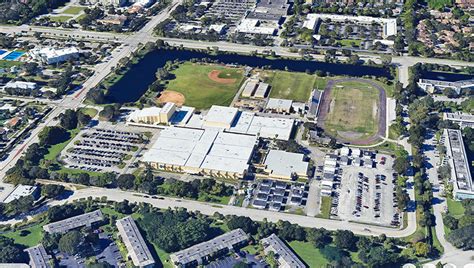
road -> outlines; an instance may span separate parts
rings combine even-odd
[[[190,211],[199,211],[206,215],[212,215],[217,212],[226,215],[247,216],[256,221],[262,221],[266,219],[269,221],[276,222],[280,220],[286,221],[306,227],[315,228],[324,228],[330,230],[334,230],[343,229],[350,230],[357,234],[364,235],[372,235],[376,236],[384,234],[390,237],[404,237],[413,233],[416,229],[416,224],[412,224],[402,230],[394,228],[373,226],[345,221],[341,221],[318,218],[307,216],[285,213],[276,213],[271,211],[225,205],[216,204],[176,198],[162,197],[159,199],[146,198],[144,195],[133,192],[129,192],[116,189],[111,189],[95,187],[84,188],[76,189],[73,194],[66,199],[53,201],[48,204],[49,206],[60,205],[82,199],[102,197],[105,196],[108,200],[117,201],[119,202],[125,200],[138,203],[142,202],[147,203],[155,207],[163,209],[179,207],[180,208],[185,208]],[[41,183],[51,183],[64,185],[70,187],[72,184],[42,180]],[[21,219],[0,222],[1,224],[21,222]]]

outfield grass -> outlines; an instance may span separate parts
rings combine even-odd
[[[314,247],[311,243],[307,242],[295,241],[293,241],[289,243],[290,246],[293,250],[308,266],[313,268],[313,267],[317,268],[318,267],[325,267],[329,263],[328,262],[321,253],[319,249]]]
[[[61,13],[65,14],[76,15],[80,13],[81,11],[85,10],[85,7],[76,6],[73,6],[69,7]]]
[[[46,222],[43,222],[32,225],[32,226],[25,229],[22,229],[29,232],[30,233],[25,236],[20,235],[21,231],[19,230],[14,232],[10,232],[2,234],[3,236],[8,237],[14,239],[16,243],[30,247],[37,245],[41,240],[43,236],[42,231],[42,226],[47,223]]]
[[[266,81],[271,84],[271,90],[270,97],[273,98],[286,99],[290,99],[295,101],[304,102],[308,101],[311,92],[315,87],[316,80],[319,79],[314,75],[310,75],[305,73],[297,72],[276,71],[272,74],[268,74]]]
[[[67,21],[73,18],[70,16],[49,16],[50,21],[55,22],[57,22],[62,23]]]
[[[344,139],[350,140],[373,136],[377,132],[378,124],[377,115],[374,111],[378,104],[378,90],[365,83],[356,81],[338,83],[332,88],[331,95],[332,102],[330,107],[330,111],[325,120],[325,130],[335,136],[341,136],[341,132],[346,132],[351,135],[344,135]],[[348,136],[353,135],[353,137]]]
[[[321,199],[321,206],[320,210],[321,212],[320,216],[323,218],[329,219],[330,218],[330,214],[332,198],[328,196],[322,196]]]
[[[200,109],[207,109],[214,105],[229,106],[237,92],[243,79],[243,73],[242,69],[230,68],[226,68],[221,66],[209,65],[203,65],[187,62],[180,65],[177,69],[172,72],[176,77],[176,78],[170,81],[166,88],[170,90],[182,93],[185,97],[185,105],[191,106]],[[236,79],[234,83],[225,84],[213,81],[208,76],[209,73],[214,70],[222,71],[219,76],[222,77]]]

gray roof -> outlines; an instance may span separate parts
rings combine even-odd
[[[70,230],[84,226],[89,226],[93,223],[103,220],[103,216],[100,210],[96,210],[91,212],[72,217],[67,219],[52,223],[43,226],[44,230],[49,233],[64,233]]]
[[[154,264],[155,261],[142,236],[139,231],[137,226],[135,222],[131,216],[128,216],[117,221],[116,224],[123,241],[132,260],[134,265],[142,267]]]
[[[228,248],[231,248],[236,245],[248,240],[249,238],[247,234],[241,229],[236,229],[224,234],[217,237],[206,242],[201,243],[188,248],[170,255],[171,260],[177,265],[183,265],[195,262],[200,262],[203,258],[221,250]]]
[[[268,237],[261,240],[264,247],[265,254],[268,254],[269,251],[274,252],[280,265],[278,267],[289,268],[302,268],[307,267],[289,247],[279,238],[274,234],[273,234]]]
[[[50,268],[51,266],[49,262],[51,258],[51,256],[47,254],[46,250],[42,244],[38,244],[37,246],[31,247],[24,250],[28,253],[30,260],[30,266],[33,268]]]

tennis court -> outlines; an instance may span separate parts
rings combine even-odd
[[[11,52],[2,59],[7,60],[13,61],[16,60],[22,56],[22,55],[26,53],[24,52],[17,51],[13,51]]]

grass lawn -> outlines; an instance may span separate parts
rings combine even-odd
[[[450,6],[449,7],[453,5],[453,1],[451,0],[428,0],[428,6],[432,9],[438,9],[442,8],[446,6]]]
[[[352,47],[352,45],[354,42],[355,46],[360,46],[362,41],[363,40],[349,39],[345,39],[341,40],[336,41],[341,44],[344,47]]]
[[[218,105],[227,106],[231,103],[239,88],[243,79],[243,73],[242,69],[230,68],[226,68],[221,66],[211,65],[201,65],[187,62],[180,65],[177,69],[172,72],[176,77],[176,78],[168,82],[167,90],[170,90],[182,93],[185,98],[185,105],[194,107],[198,109],[207,109],[214,105]],[[221,78],[235,79],[235,82],[231,83],[220,83],[212,80],[207,76],[212,70],[217,70],[222,72],[217,76]]]
[[[465,210],[460,201],[456,201],[450,198],[447,198],[447,203],[449,214],[454,217],[459,219],[460,218],[464,215]]]
[[[163,268],[173,268],[174,266],[171,261],[169,256],[171,255],[153,244],[153,246],[159,258],[159,260],[162,264]]]
[[[24,64],[23,62],[16,61],[0,60],[0,68],[10,68],[14,66],[20,66]]]
[[[304,102],[308,100],[318,78],[314,75],[310,75],[305,73],[278,71],[274,71],[273,76],[269,75],[266,81],[271,84],[271,90],[270,97],[275,98],[286,99],[290,99],[295,101]]]
[[[323,196],[320,198],[322,198],[321,202],[321,206],[320,210],[321,212],[320,216],[323,218],[329,219],[330,217],[331,204],[332,198],[328,196]]]
[[[373,136],[377,131],[378,123],[378,117],[376,111],[378,103],[378,90],[365,83],[356,81],[342,82],[335,85],[331,92],[331,97],[332,101],[330,105],[330,111],[325,120],[325,130],[335,136],[343,136],[344,139],[351,140],[356,140],[360,138]]]
[[[69,7],[61,13],[65,14],[76,15],[78,14],[86,8],[84,7],[76,6],[73,6]]]
[[[60,23],[65,22],[73,18],[70,16],[63,16],[59,15],[61,16],[49,16],[50,21],[54,22],[58,22]]]
[[[80,129],[76,129],[78,128],[71,130],[69,130],[70,135],[70,139],[61,143],[52,146],[48,149],[48,153],[45,155],[44,159],[54,161],[56,158],[60,153],[75,136],[79,133]]]
[[[202,194],[199,195],[198,201],[207,202],[218,203],[223,205],[227,205],[229,203],[230,199],[231,196],[219,196],[202,193]]]
[[[240,250],[245,251],[252,255],[257,255],[259,250],[259,249],[258,245],[248,245]]]
[[[34,225],[25,229],[22,229],[29,232],[27,235],[23,236],[20,235],[21,231],[20,230],[13,232],[4,233],[3,236],[11,238],[15,240],[15,243],[21,244],[30,247],[37,245],[41,240],[43,236],[42,231],[42,226],[47,223],[43,222],[42,222],[40,223],[34,224]]]
[[[294,241],[293,241],[289,243],[290,246],[297,255],[310,267],[325,267],[329,263],[328,262],[320,252],[319,249],[316,248],[308,242]]]
[[[98,111],[96,109],[92,108],[87,108],[83,107],[85,108],[80,108],[80,111],[87,115],[88,115],[92,118],[93,118],[97,115]]]

